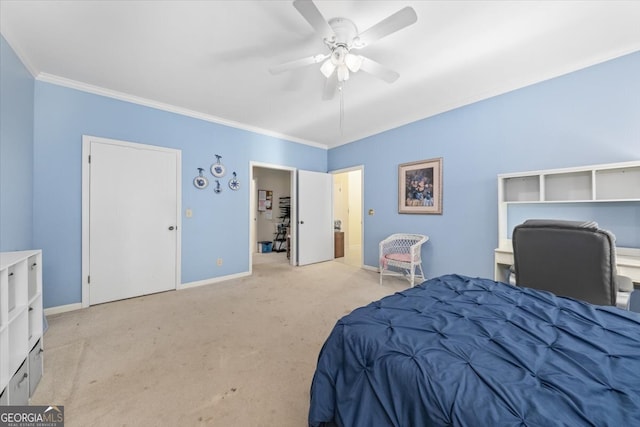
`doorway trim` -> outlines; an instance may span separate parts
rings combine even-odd
[[[138,143],[92,136],[88,135],[82,135],[82,210],[81,214],[82,228],[82,247],[81,278],[82,282],[81,291],[81,307],[86,308],[90,306],[90,290],[88,281],[90,260],[89,256],[90,230],[89,224],[90,216],[90,162],[89,158],[91,151],[91,143],[95,142],[115,145],[132,148],[145,149],[153,148],[154,150],[175,153],[177,157],[176,168],[176,224],[177,228],[176,251],[176,261],[175,277],[176,289],[181,285],[181,236],[182,226],[181,221],[182,201],[181,168],[182,164],[181,159],[181,151],[177,149]]]
[[[297,265],[297,208],[297,181],[296,176],[297,168],[261,162],[249,161],[249,182],[252,183],[254,179],[254,167],[269,169],[289,171],[290,175],[290,194],[291,199],[290,208],[290,255],[289,264],[294,266]],[[249,239],[248,243],[249,257],[249,275],[253,275],[253,260],[252,233],[252,224],[256,207],[254,203],[257,199],[257,195],[253,195],[250,190],[249,199]]]
[[[364,269],[364,242],[365,238],[364,221],[365,210],[364,209],[364,185],[365,179],[364,172],[364,165],[357,165],[351,167],[333,170],[328,173],[335,175],[348,172],[355,171],[360,171],[361,175],[361,184],[360,189],[361,193],[360,197],[361,203],[360,234],[360,248],[361,246],[360,255],[360,263],[359,267]],[[332,197],[332,205],[335,201]]]

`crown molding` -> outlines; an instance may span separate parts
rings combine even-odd
[[[36,80],[111,98],[144,106],[181,115],[234,128],[251,132],[313,147],[328,150],[328,146],[316,142],[294,137],[269,130],[229,120],[188,109],[128,94],[111,90],[105,88],[50,74],[41,72],[36,75]]]

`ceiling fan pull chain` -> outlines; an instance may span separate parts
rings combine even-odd
[[[340,131],[341,137],[343,134],[344,111],[344,92],[343,88],[344,88],[343,82],[340,82],[338,88],[338,89],[340,93]]]

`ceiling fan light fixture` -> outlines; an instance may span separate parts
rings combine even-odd
[[[333,64],[337,66],[343,64],[345,60],[345,58],[348,54],[348,50],[346,47],[339,45],[332,50],[331,56],[331,60]]]
[[[334,65],[331,59],[327,59],[320,68],[321,73],[327,78],[329,78],[333,73],[336,68],[336,65]]]
[[[416,22],[418,17],[412,7],[406,7],[392,14],[363,32],[359,32],[355,24],[349,19],[338,17],[326,20],[315,4],[315,0],[296,0],[292,3],[296,9],[322,39],[325,45],[329,49],[329,53],[316,55],[288,62],[268,69],[271,73],[275,74],[321,62],[320,71],[326,79],[323,99],[331,99],[336,88],[341,91],[344,82],[350,78],[350,73],[356,73],[361,70],[385,81],[391,83],[398,79],[399,74],[368,58],[350,53],[352,49],[361,49],[380,39],[396,32]]]
[[[337,67],[337,77],[339,82],[341,82],[345,81],[349,79],[349,68],[345,65],[343,64]]]
[[[357,72],[360,68],[362,64],[363,60],[363,57],[359,55],[355,55],[350,53],[348,53],[345,58],[345,63],[351,72]]]

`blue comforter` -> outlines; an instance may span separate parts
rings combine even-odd
[[[640,315],[611,307],[595,306],[543,292],[487,280],[454,275],[448,275],[426,281],[420,285],[355,310],[338,322],[322,348],[311,387],[310,426],[417,426],[640,426]]]

